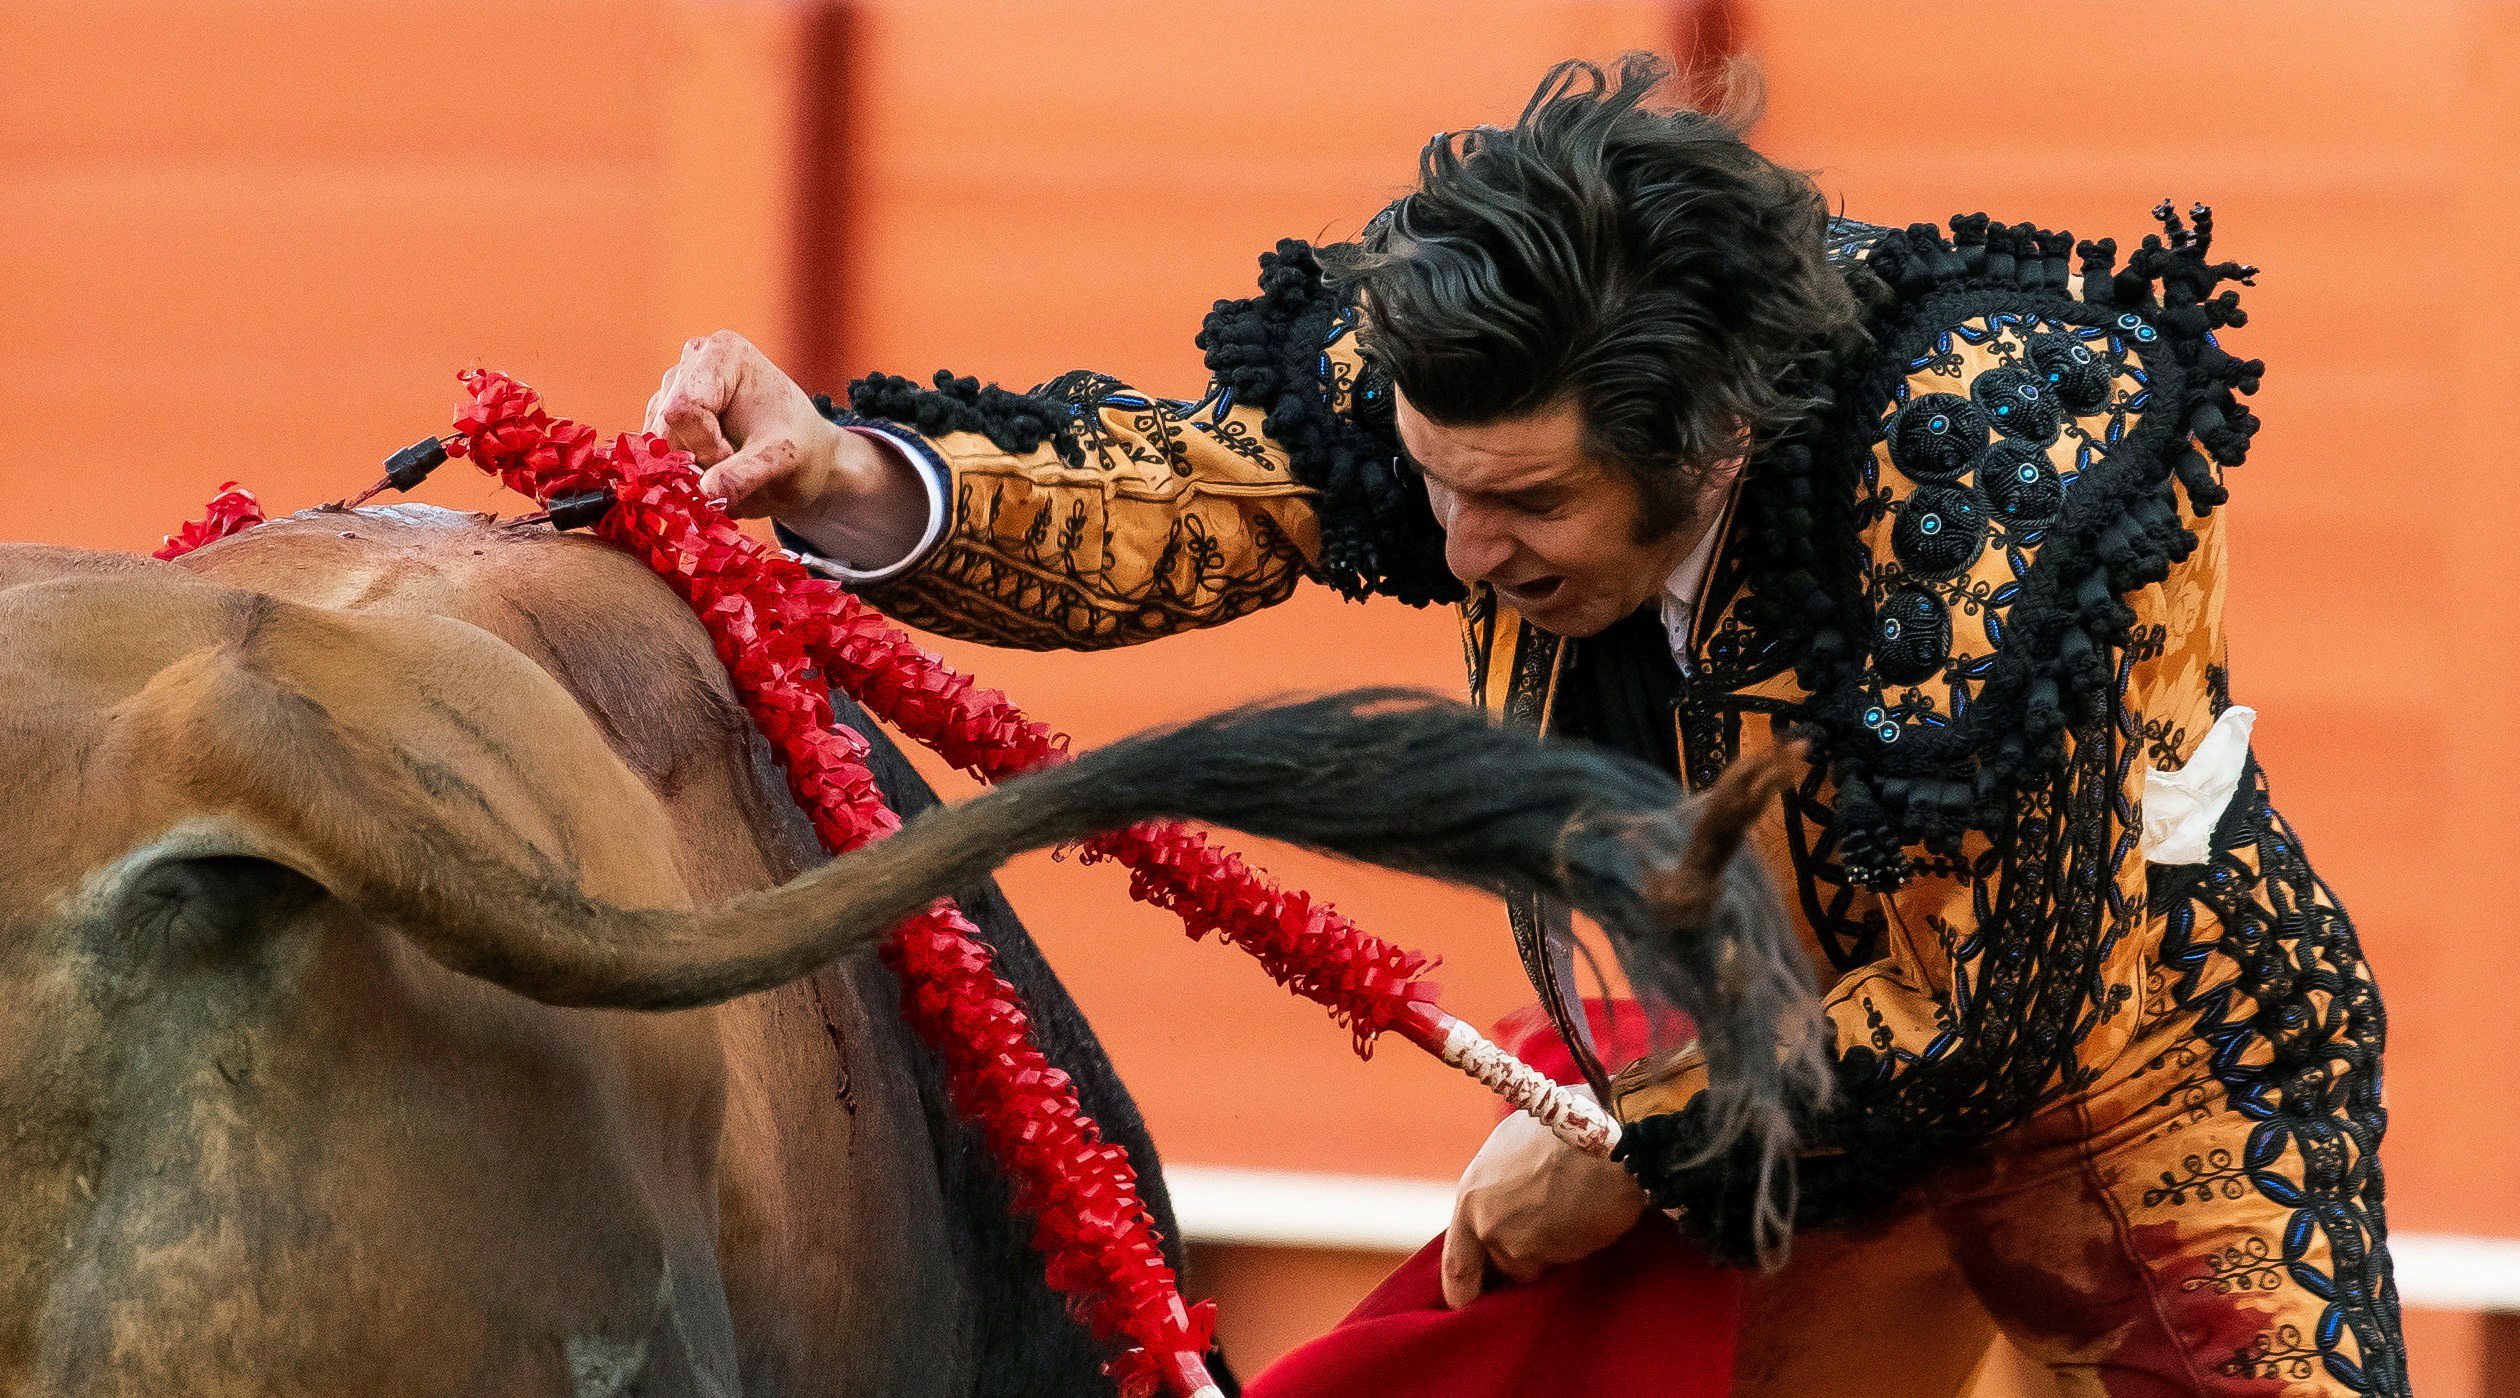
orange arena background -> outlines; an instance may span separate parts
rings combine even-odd
[[[1191,338],[1210,300],[1248,292],[1256,254],[1282,236],[1341,236],[1409,182],[1417,147],[1436,129],[1510,118],[1549,61],[1635,48],[1755,54],[1772,86],[1762,148],[1812,170],[1855,217],[1899,223],[1976,210],[2131,242],[2163,196],[2214,203],[2225,253],[2266,268],[2234,347],[2269,361],[2257,450],[2234,478],[2233,675],[2284,807],[2361,923],[2393,1012],[2389,1222],[2401,1234],[2520,1238],[2512,795],[2520,789],[2520,564],[2503,402],[2520,375],[2508,244],[2520,213],[2520,9],[2479,0],[2036,7],[1864,0],[1712,4],[1488,0],[1351,5],[711,0],[0,0],[0,486],[11,538],[145,551],[231,477],[285,511],[365,486],[383,454],[444,424],[460,366],[493,364],[537,384],[561,413],[626,430],[686,336],[734,326],[823,390],[874,367],[920,375],[942,366],[1020,387],[1080,365],[1185,394],[1203,377]],[[1239,954],[1185,942],[1171,918],[1128,904],[1118,873],[1035,859],[1007,873],[1009,891],[1095,1021],[1173,1163],[1449,1182],[1492,1120],[1482,1092],[1398,1044],[1362,1064],[1317,1011],[1277,993]],[[1461,659],[1449,614],[1344,605],[1322,590],[1228,630],[1090,657],[938,648],[1087,743],[1261,693],[1377,681],[1457,689]],[[1269,863],[1389,937],[1441,953],[1451,1007],[1489,1022],[1523,999],[1499,910],[1489,901],[1272,850]],[[1201,1247],[1194,1283],[1221,1294],[1244,1370],[1330,1322],[1392,1259],[1367,1246],[1222,1238]],[[2409,1259],[2410,1347],[2426,1394],[2520,1392],[2520,1276],[2418,1291]],[[458,508],[523,509],[459,465],[422,493]]]

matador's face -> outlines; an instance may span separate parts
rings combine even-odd
[[[1569,402],[1477,427],[1434,424],[1395,392],[1396,424],[1405,452],[1424,477],[1436,519],[1445,531],[1448,568],[1465,583],[1490,583],[1507,605],[1541,629],[1573,638],[1597,634],[1656,597],[1707,527],[1705,516],[1653,539],[1640,539],[1643,493],[1630,475],[1596,456],[1587,444],[1580,411]]]

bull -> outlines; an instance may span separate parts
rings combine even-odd
[[[1468,883],[1557,893],[1630,927],[1655,924],[1686,840],[1676,789],[1640,765],[1507,737],[1450,706],[1384,696],[1269,706],[1122,743],[947,808],[875,733],[877,775],[910,822],[892,841],[825,861],[691,615],[637,563],[591,541],[418,507],[301,514],[198,551],[177,565],[53,547],[0,547],[0,760],[8,847],[0,881],[0,1394],[980,1395],[1108,1392],[1093,1344],[1047,1289],[988,1158],[943,1103],[938,1067],[897,1021],[892,977],[861,950],[934,897],[958,893],[1031,1003],[1046,1050],[1137,1164],[1160,1225],[1173,1232],[1151,1146],[1107,1059],[986,875],[1009,855],[1156,816],[1201,819]]]

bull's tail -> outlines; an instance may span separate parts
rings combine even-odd
[[[781,886],[702,908],[622,908],[595,900],[549,865],[530,871],[447,823],[427,787],[381,759],[290,767],[291,787],[263,793],[271,807],[294,812],[307,848],[332,851],[318,881],[396,927],[447,965],[549,1003],[639,1009],[689,1008],[788,982],[832,957],[869,947],[905,916],[981,878],[1013,855],[1154,819],[1198,820],[1501,893],[1536,892],[1582,909],[1627,943],[1658,948],[1663,989],[1697,1020],[1713,1078],[1714,1152],[1748,1139],[1776,1151],[1791,1141],[1794,1110],[1819,1100],[1826,1080],[1815,1003],[1799,953],[1751,860],[1722,862],[1723,897],[1708,897],[1690,848],[1694,812],[1673,780],[1636,761],[1584,745],[1547,743],[1493,726],[1469,708],[1408,691],[1375,690],[1251,707],[1123,741],[910,821],[893,838],[839,857]],[[298,725],[291,745],[338,744],[346,755],[374,747],[307,706],[271,709]],[[278,779],[250,745],[219,776],[227,789]],[[349,773],[336,801],[303,779],[307,770]]]

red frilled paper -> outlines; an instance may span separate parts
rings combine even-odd
[[[223,482],[208,504],[202,519],[186,523],[176,534],[168,536],[153,556],[162,560],[171,560],[202,546],[264,521],[265,516],[255,496],[234,481]]]
[[[864,763],[866,742],[836,722],[823,684],[825,659],[847,653],[874,658],[856,601],[748,537],[701,496],[690,458],[644,435],[601,443],[590,429],[547,416],[532,390],[495,372],[466,374],[472,400],[457,416],[453,454],[470,456],[511,488],[538,501],[605,487],[616,501],[593,531],[651,566],[700,617],[750,714],[785,764],[792,792],[834,853],[853,849],[899,828]],[[901,927],[884,952],[903,982],[903,1013],[944,1062],[955,1109],[978,1128],[1014,1187],[1016,1206],[1031,1217],[1050,1283],[1105,1342],[1127,1347],[1106,1367],[1128,1398],[1141,1398],[1196,1375],[1214,1329],[1212,1307],[1184,1304],[1137,1188],[1133,1165],[1083,1111],[1072,1082],[1035,1047],[1018,991],[993,971],[989,950],[957,907],[942,901]],[[953,741],[976,762],[1003,762],[993,754],[1019,749],[1035,762],[1058,751],[1047,731],[995,711],[968,715],[952,701],[970,687],[928,680],[888,648],[881,671],[854,665],[850,671],[887,709],[953,727]]]
[[[1280,985],[1329,1009],[1334,1019],[1351,1029],[1358,1053],[1367,1054],[1376,1035],[1424,1021],[1438,989],[1422,979],[1432,959],[1369,935],[1327,903],[1278,886],[1271,878],[1184,825],[1149,822],[1086,842],[1084,861],[1115,860],[1131,870],[1131,896],[1177,913],[1194,939],[1212,935],[1253,955]],[[978,687],[853,596],[834,588],[819,594],[811,614],[792,621],[811,653],[825,664],[832,678],[871,713],[977,778],[994,783],[1034,766],[1066,759],[1069,739],[1024,716],[1002,693]]]

